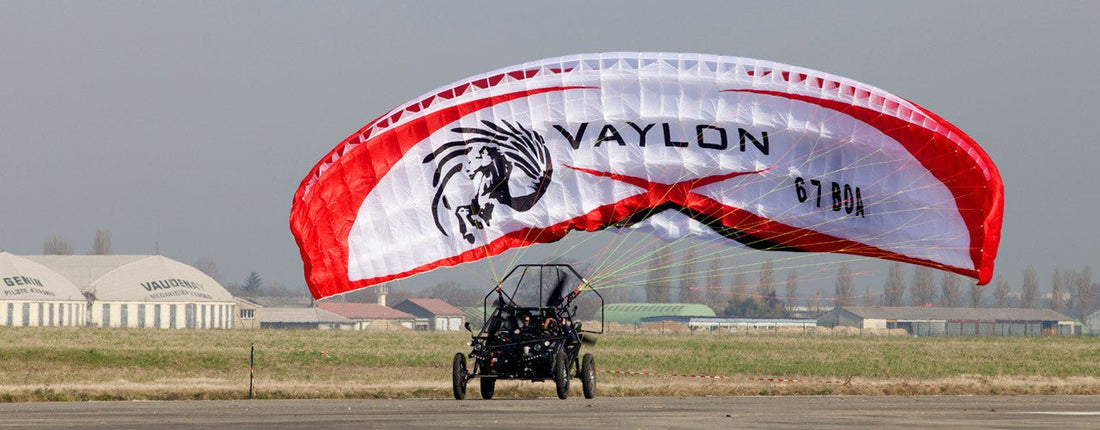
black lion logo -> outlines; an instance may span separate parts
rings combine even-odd
[[[450,131],[464,135],[464,139],[445,143],[423,159],[423,163],[437,162],[432,182],[436,192],[432,202],[433,215],[437,228],[445,235],[449,235],[441,219],[453,214],[460,235],[471,244],[476,240],[471,228],[482,229],[490,224],[495,204],[502,204],[520,212],[530,210],[544,194],[551,180],[552,172],[551,156],[541,135],[520,125],[501,120],[499,125],[489,121],[482,121],[485,127],[458,127]]]

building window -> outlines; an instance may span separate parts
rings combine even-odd
[[[155,304],[153,309],[154,313],[154,322],[153,324],[155,328],[162,328],[161,323],[161,304]]]
[[[169,326],[173,329],[177,328],[177,304],[173,304],[169,306]]]
[[[253,319],[255,318],[254,309],[241,309],[239,310],[240,318],[243,319]]]
[[[207,313],[207,305],[203,304],[199,305],[200,309],[200,324],[199,324],[203,329],[207,328],[207,319],[206,321]]]
[[[110,327],[111,325],[110,305],[107,302],[102,305],[102,311],[103,315],[102,320],[102,327]]]
[[[137,324],[139,328],[145,328],[146,312],[146,304],[138,304],[138,313],[137,320],[138,318]]]
[[[128,320],[128,304],[120,304],[120,327],[129,327]]]
[[[14,303],[8,303],[7,306],[7,315],[6,322],[7,326],[12,326],[14,323]]]
[[[38,303],[38,313],[37,311],[38,316],[37,321],[38,319],[38,326],[44,326],[45,324],[45,319],[44,304],[42,303]]]

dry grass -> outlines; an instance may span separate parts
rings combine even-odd
[[[450,398],[450,360],[455,352],[468,352],[464,333],[265,331],[191,331],[49,328],[0,328],[0,401],[163,399],[231,399],[248,397],[249,345],[256,343],[256,391],[263,398]],[[770,332],[732,334],[668,334],[607,334],[589,349],[597,358],[598,369],[657,373],[665,376],[598,374],[600,396],[652,396],[835,394],[906,395],[937,394],[1100,394],[1100,338],[916,338],[904,336],[844,336],[839,333],[782,335]],[[497,396],[517,398],[552,396],[553,384],[501,380]],[[693,374],[726,376],[718,380],[673,376]],[[806,382],[774,382],[767,378],[795,379]],[[470,386],[476,396],[476,380]]]

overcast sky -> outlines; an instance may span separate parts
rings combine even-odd
[[[96,229],[110,230],[115,254],[159,253],[190,264],[202,258],[218,262],[225,282],[241,282],[254,270],[267,281],[304,289],[300,257],[287,225],[291,198],[298,184],[321,156],[372,118],[433,88],[485,71],[545,57],[617,50],[695,52],[767,59],[830,72],[881,87],[924,106],[960,127],[984,147],[1001,170],[1006,192],[1005,222],[996,271],[1018,287],[1024,266],[1035,263],[1045,289],[1054,267],[1077,268],[1099,262],[1100,144],[1095,135],[1100,118],[1100,2],[729,2],[572,2],[558,1],[516,5],[512,2],[74,2],[0,1],[0,248],[18,254],[41,254],[44,239],[55,235],[71,242],[78,253],[89,252]],[[438,271],[416,282],[432,283],[456,275]],[[884,270],[885,264],[865,263],[869,271]]]

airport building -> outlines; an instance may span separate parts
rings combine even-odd
[[[193,267],[159,255],[43,255],[23,257],[58,273],[82,291],[88,300],[87,322],[91,326],[177,329],[232,329],[235,312],[235,300],[218,282]]]
[[[28,259],[5,252],[0,252],[0,324],[9,326],[81,326],[85,324],[87,301],[80,289],[69,280],[49,268]]]
[[[842,326],[867,329],[905,329],[910,335],[923,336],[1069,336],[1075,334],[1073,319],[1060,313],[1046,309],[986,308],[892,307],[838,307],[820,316],[817,321],[819,326],[830,327]]]

